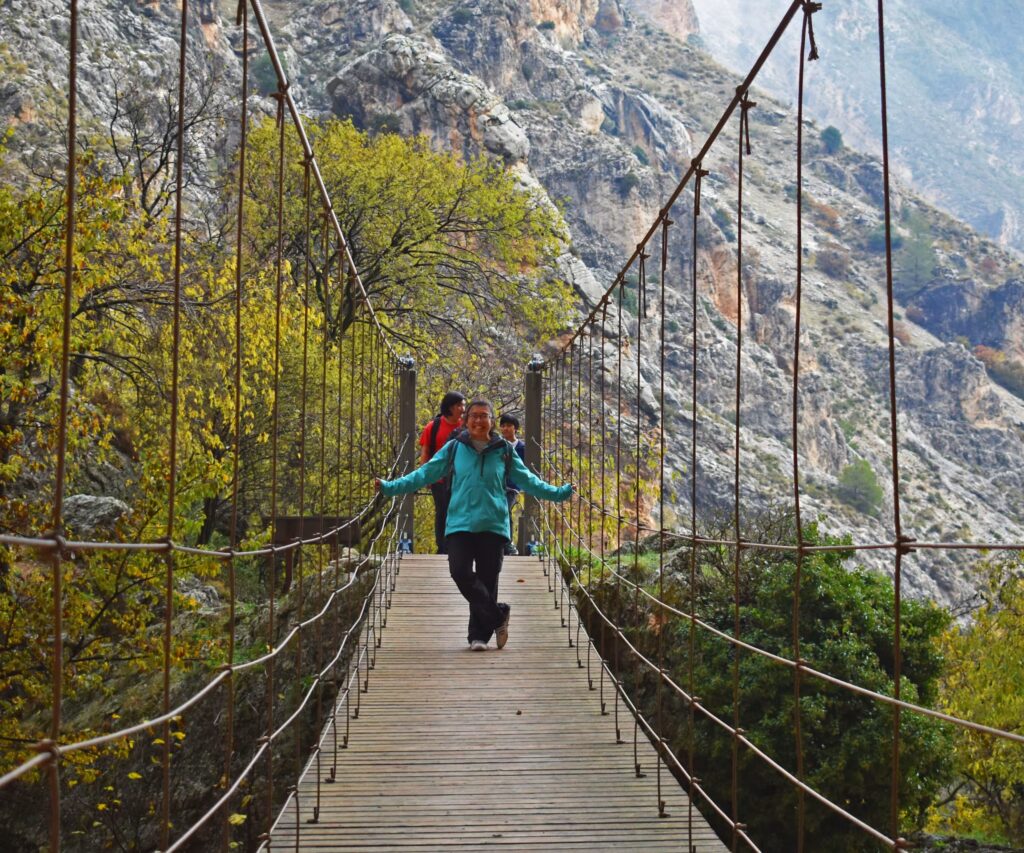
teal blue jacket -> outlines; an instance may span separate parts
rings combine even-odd
[[[462,532],[493,532],[510,540],[510,522],[505,483],[506,451],[511,454],[508,469],[509,478],[521,489],[533,497],[560,502],[572,495],[572,485],[552,486],[530,472],[509,443],[500,437],[493,438],[481,453],[476,451],[467,434],[463,433],[450,441],[426,463],[410,474],[392,481],[382,481],[380,491],[387,497],[413,492],[446,476],[454,453],[454,475],[445,531],[446,535]]]

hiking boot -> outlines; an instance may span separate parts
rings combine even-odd
[[[506,607],[504,620],[502,623],[496,630],[496,645],[498,649],[502,649],[506,645],[508,638],[508,629],[510,618],[510,608]]]
[[[470,649],[473,651],[485,651],[487,648],[487,643],[479,640],[474,640],[470,642]]]
[[[510,544],[505,547],[505,556],[518,556],[519,552],[515,545]]]

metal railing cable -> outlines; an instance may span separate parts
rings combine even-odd
[[[902,717],[911,714],[994,739],[1024,745],[1024,735],[940,711],[903,694],[904,601],[901,587],[906,558],[915,551],[1024,551],[1023,542],[917,541],[907,534],[901,514],[891,200],[887,118],[883,2],[877,4],[884,202],[887,381],[893,536],[882,541],[822,542],[809,534],[803,515],[805,448],[801,425],[804,318],[804,109],[806,64],[818,58],[813,22],[820,3],[794,1],[672,194],[609,287],[558,352],[541,367],[543,382],[541,467],[548,481],[573,481],[578,488],[571,507],[546,506],[537,528],[548,586],[568,628],[581,667],[585,641],[588,682],[592,688],[591,657],[597,655],[601,712],[608,713],[603,689],[606,677],[614,692],[617,742],[623,742],[617,713],[620,702],[634,718],[634,741],[641,730],[657,752],[658,813],[665,813],[659,772],[663,761],[688,792],[690,804],[706,807],[726,828],[731,849],[759,849],[746,821],[741,776],[750,756],[792,788],[795,848],[806,849],[810,802],[886,849],[905,849],[909,843],[900,834]],[[749,92],[758,72],[798,14],[800,25],[796,105],[795,280],[791,386],[788,390],[794,542],[744,535],[746,429],[743,416],[749,369],[744,337],[747,283],[744,182],[755,104]],[[707,237],[701,221],[702,190],[711,174],[710,159],[728,128],[738,144],[727,170],[735,182],[735,292],[732,378],[730,520],[727,532],[707,535],[698,517],[704,435],[722,420],[698,400],[702,385],[717,380],[705,374],[699,324]],[[801,594],[815,555],[850,555],[883,551],[892,554],[891,686],[882,687],[839,676],[805,658],[802,622],[807,616]],[[874,825],[809,781],[808,768],[820,759],[806,740],[805,698],[824,686],[868,701],[892,718],[886,745],[889,764],[887,826]],[[666,443],[672,426],[666,408],[666,280],[672,260],[688,271],[690,324],[688,442],[689,530],[672,529],[667,511],[675,493],[666,476]],[[792,560],[788,646],[774,651],[746,632],[742,589],[748,554],[775,552]],[[753,741],[742,725],[749,715],[742,674],[755,658],[791,671],[791,756],[784,761]],[[707,549],[727,549],[729,614],[717,627],[702,610]],[[728,646],[728,700],[720,714],[703,699],[698,672],[708,643]],[[717,796],[702,781],[699,727],[706,724],[729,739],[727,785]],[[665,737],[669,698],[681,703],[685,734],[673,747]],[[685,592],[669,600],[666,587],[667,560],[673,547],[687,557],[672,564]],[[642,352],[649,354],[660,379],[648,396]],[[689,244],[676,248],[684,234],[670,227],[682,211],[690,217]],[[658,290],[653,292],[647,263],[659,257]],[[657,565],[641,567],[641,549],[657,550]],[[668,668],[665,653],[672,650],[678,668]]]
[[[244,789],[253,821],[244,829],[269,849],[274,816],[299,795],[292,785],[283,794],[274,785],[291,762],[293,779],[317,767],[314,821],[319,813],[319,769],[325,742],[333,741],[333,760],[336,767],[340,713],[346,714],[342,748],[347,744],[349,714],[358,712],[358,692],[367,688],[397,569],[394,501],[387,506],[368,488],[372,473],[389,467],[394,474],[403,448],[391,413],[395,411],[400,365],[380,318],[372,307],[334,209],[259,0],[240,0],[236,24],[241,28],[241,79],[230,325],[226,547],[194,542],[182,523],[182,437],[190,426],[183,411],[185,382],[194,381],[184,372],[184,298],[192,273],[184,261],[189,238],[185,195],[187,85],[190,28],[195,28],[187,0],[181,0],[173,151],[173,236],[166,251],[171,270],[164,537],[134,540],[83,537],[80,541],[65,536],[65,496],[69,487],[68,438],[74,380],[71,372],[73,310],[80,284],[80,251],[76,246],[80,137],[77,98],[80,15],[77,0],[69,0],[68,140],[64,213],[61,377],[54,425],[56,436],[51,530],[0,534],[0,543],[20,559],[49,562],[52,607],[48,736],[35,745],[35,755],[19,759],[0,776],[0,791],[33,784],[44,770],[48,813],[45,834],[50,850],[60,850],[65,839],[62,795],[70,789],[61,772],[69,757],[95,753],[99,777],[110,768],[98,750],[116,745],[130,761],[138,737],[159,734],[157,802],[152,801],[143,843],[166,850],[181,849],[186,843],[228,849],[248,810],[237,805]],[[67,736],[63,712],[68,687],[64,623],[69,567],[91,555],[122,553],[125,560],[156,560],[161,564],[159,713],[86,737]],[[246,179],[249,154],[251,13],[276,77],[276,185],[274,187],[273,299],[266,301],[273,320],[268,482],[264,481],[270,513],[265,533],[253,536],[252,522],[241,517],[241,484],[244,477],[259,481],[260,467],[247,472],[244,314],[250,290],[267,268],[259,269],[246,253]],[[223,578],[224,636],[214,642],[225,662],[206,674],[181,660],[177,632],[182,624],[175,605],[184,573],[196,565],[211,566]],[[187,721],[195,724],[201,706],[220,697],[218,713],[203,713],[219,724],[224,752],[215,762],[222,769],[208,783],[212,805],[181,811],[176,800],[175,770]],[[239,566],[250,572],[264,562],[265,599],[257,606],[265,653],[240,654],[237,611]],[[294,133],[301,145],[301,223],[288,220],[286,199],[295,165],[286,155],[286,133]],[[300,317],[294,361],[301,366],[286,374],[283,304],[297,301]],[[335,290],[356,303],[351,324],[332,339],[329,319]],[[311,298],[314,251],[323,252],[323,311],[315,313]],[[286,543],[273,540],[283,509],[296,507],[299,532]],[[254,686],[238,679],[263,676],[263,708],[239,718],[240,689],[249,708]],[[302,231],[301,262],[297,266],[285,260],[285,226]],[[278,589],[279,562],[298,566],[296,590]],[[284,459],[285,419],[300,422],[286,438],[297,447],[294,461]],[[281,410],[286,389],[296,389],[297,412]],[[319,222],[322,246],[313,246],[313,224]],[[353,712],[350,691],[359,687]],[[319,356],[319,381],[311,373]],[[363,553],[343,548],[359,543]]]

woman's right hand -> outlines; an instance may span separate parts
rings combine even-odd
[[[381,488],[381,482],[382,482],[380,478],[376,478],[375,477],[374,482],[375,491],[379,493]]]

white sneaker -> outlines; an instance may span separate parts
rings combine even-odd
[[[473,651],[484,651],[487,649],[487,645],[485,642],[478,640],[473,640],[470,644],[470,649]]]

